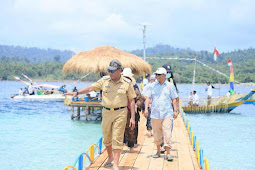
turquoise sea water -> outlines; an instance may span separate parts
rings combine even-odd
[[[0,169],[6,170],[13,169],[31,170],[32,169],[44,169],[61,170],[64,166],[73,164],[79,154],[85,151],[92,143],[96,143],[102,135],[100,123],[79,121],[72,121],[70,118],[71,110],[61,102],[36,102],[14,101],[10,98],[11,94],[17,93],[20,86],[24,88],[24,84],[20,82],[0,82],[0,137]],[[254,144],[255,136],[255,128],[254,124],[255,120],[255,105],[244,105],[232,111],[230,114],[193,114],[187,115],[195,134],[200,141],[200,145],[204,150],[204,154],[209,159],[210,169],[252,169],[255,164],[254,154],[255,150]],[[189,85],[179,85],[180,96],[188,96],[191,86]],[[199,96],[206,96],[206,92],[204,91],[205,85],[197,85],[196,88]],[[241,93],[248,93],[252,87],[245,87],[239,86],[235,88]],[[57,85],[67,84],[67,90],[71,90],[74,85],[73,83],[50,83]],[[227,94],[228,86],[221,86],[221,95]],[[88,83],[79,83],[75,85],[79,88],[88,85]],[[219,92],[214,90],[215,97]]]
[[[64,166],[73,164],[79,154],[87,150],[90,145],[97,142],[100,137],[102,136],[100,123],[93,123],[81,121],[72,121],[70,118],[71,109],[67,107],[61,102],[34,102],[14,101],[10,98],[11,94],[17,93],[19,87],[25,87],[21,82],[0,82],[0,89],[2,89],[0,96],[0,130],[0,169],[7,170],[11,169],[24,170],[42,169],[59,170],[63,169]],[[73,85],[72,83],[65,83],[70,90]],[[83,86],[86,84],[77,84],[78,88]],[[51,84],[61,85],[61,83],[53,83]]]
[[[254,143],[255,139],[255,104],[246,104],[238,107],[229,113],[225,113],[195,114],[187,114],[187,118],[191,124],[194,134],[200,142],[200,146],[204,151],[204,156],[208,158],[210,167],[210,169],[221,170],[246,170],[254,169],[255,163],[255,147]],[[254,86],[236,86],[235,88],[238,93],[249,93],[252,88],[255,88]],[[205,90],[206,85],[199,85],[194,88],[198,91],[198,95],[205,98],[206,94]],[[180,85],[180,96],[183,96],[183,94],[188,94],[188,90],[191,88],[186,88],[186,85]],[[221,95],[226,94],[229,88],[229,85],[220,86],[220,91]],[[213,90],[215,98],[219,94],[219,90]]]

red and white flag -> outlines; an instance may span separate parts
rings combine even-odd
[[[216,50],[216,46],[214,49],[214,60],[217,61],[217,57],[219,56],[219,53],[217,49]]]

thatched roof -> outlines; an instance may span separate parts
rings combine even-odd
[[[81,73],[92,72],[96,73],[101,72],[106,72],[110,62],[114,59],[118,59],[121,63],[123,68],[129,67],[136,76],[141,75],[142,75],[143,72],[147,73],[151,73],[151,66],[146,62],[139,57],[135,55],[122,51],[111,46],[103,46],[94,49],[90,51],[82,52],[78,53],[75,55],[65,63],[63,69],[62,68],[63,73],[72,73],[77,72]]]

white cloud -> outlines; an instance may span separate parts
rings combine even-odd
[[[121,27],[126,26],[127,24],[123,19],[123,17],[121,15],[117,14],[112,14],[106,18],[104,22],[107,24],[114,26]]]
[[[56,48],[89,49],[103,44],[116,45],[124,49],[141,48],[142,38],[142,32],[138,28],[138,23],[147,22],[151,24],[147,29],[147,45],[152,46],[158,43],[175,44],[185,48],[188,44],[197,49],[210,49],[210,42],[226,44],[231,48],[236,48],[237,45],[242,43],[246,40],[237,40],[234,47],[231,45],[235,44],[229,42],[234,34],[244,35],[245,30],[253,30],[255,14],[252,9],[255,4],[252,0],[237,0],[227,1],[217,0],[213,1],[205,0],[149,0],[142,0],[138,1],[132,0],[92,0],[15,0],[2,3],[0,7],[1,37],[8,42],[15,44],[27,44],[28,47],[32,41],[34,47],[38,42],[38,46]],[[253,34],[249,34],[250,38],[249,41],[253,38]],[[242,25],[244,29],[235,25]]]

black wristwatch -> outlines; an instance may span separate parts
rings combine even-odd
[[[176,114],[179,114],[179,110],[177,109],[173,111],[176,112],[178,113]]]

